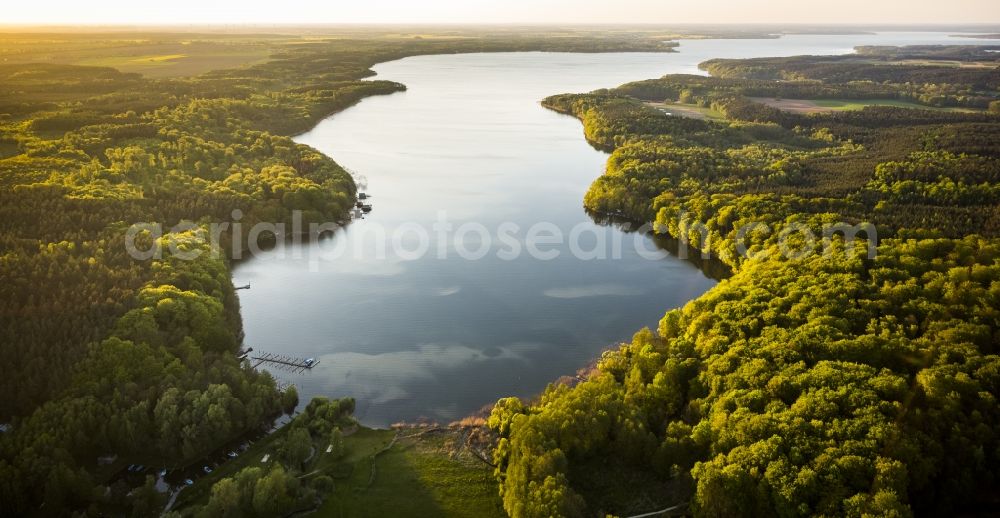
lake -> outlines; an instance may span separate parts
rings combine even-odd
[[[581,201],[590,183],[602,173],[607,156],[586,144],[579,121],[541,108],[538,101],[552,94],[587,91],[672,73],[701,73],[696,65],[706,59],[847,53],[855,46],[989,42],[934,33],[885,33],[875,35],[789,36],[778,39],[682,41],[677,53],[626,53],[604,54],[518,53],[419,56],[376,65],[377,78],[405,83],[407,92],[371,98],[325,120],[295,140],[318,149],[355,173],[374,210],[326,239],[271,250],[234,265],[234,282],[253,286],[239,292],[247,344],[259,351],[320,360],[313,370],[298,374],[273,369],[277,379],[297,386],[303,404],[316,395],[357,398],[358,420],[371,427],[424,418],[444,423],[463,417],[506,395],[530,397],[561,376],[570,375],[644,326],[654,327],[665,312],[699,296],[717,283],[692,264],[657,248],[646,235],[595,224],[584,212]]]

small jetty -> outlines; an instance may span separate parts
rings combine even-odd
[[[303,359],[270,353],[254,356],[249,356],[247,359],[252,362],[252,366],[256,368],[264,364],[268,364],[279,369],[287,370],[293,373],[300,373],[311,369],[321,362],[312,358]]]
[[[251,286],[249,282],[247,284],[240,286],[235,286],[234,289],[237,290],[246,290],[250,289]]]
[[[359,209],[365,213],[369,213],[372,209],[372,205],[364,201],[372,198],[364,192],[360,192],[357,196],[357,200],[355,206],[356,209]]]

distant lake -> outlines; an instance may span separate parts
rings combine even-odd
[[[794,36],[763,40],[682,40],[677,53],[620,53],[608,54],[514,53],[419,56],[376,65],[377,78],[402,82],[408,91],[369,99],[327,119],[295,140],[320,150],[357,174],[374,210],[327,239],[271,251],[234,265],[234,282],[253,286],[239,292],[247,344],[260,351],[320,360],[319,366],[304,375],[272,370],[279,380],[296,384],[303,404],[316,395],[357,398],[359,419],[371,427],[424,418],[445,422],[465,416],[503,396],[533,396],[554,380],[587,365],[604,350],[646,326],[655,327],[667,309],[680,307],[716,284],[693,264],[661,250],[647,237],[596,224],[582,210],[583,194],[604,169],[607,155],[587,145],[579,121],[541,108],[538,101],[552,94],[589,91],[672,73],[701,73],[696,66],[705,59],[848,53],[857,45],[987,44],[991,42],[936,33],[884,33],[876,35]],[[530,245],[557,257],[545,261],[526,252]],[[554,228],[564,234],[562,245],[547,244]],[[542,221],[548,231],[529,236],[528,230]],[[571,253],[572,232],[583,255]],[[384,258],[375,245],[389,241]],[[427,230],[425,241],[417,229]]]

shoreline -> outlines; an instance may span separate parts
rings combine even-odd
[[[363,77],[358,78],[358,81],[390,83],[399,89],[389,92],[376,92],[361,96],[345,106],[338,107],[322,115],[309,120],[309,127],[286,136],[294,141],[297,146],[304,146],[328,159],[350,174],[349,170],[340,165],[336,158],[306,144],[300,143],[297,139],[313,130],[326,120],[359,104],[366,99],[382,95],[390,95],[407,91],[407,85],[392,80],[380,80],[373,68],[378,65],[412,57],[457,54],[541,53],[595,54],[634,53],[678,53],[679,44],[672,39],[661,43],[669,46],[661,50],[633,50],[629,51],[615,50],[577,51],[549,50],[499,50],[463,52],[439,52],[415,53],[378,62],[371,65]],[[338,219],[338,229],[347,228],[352,221],[349,217],[345,219]],[[682,39],[745,39],[736,37],[722,38],[713,35],[704,37],[686,38]],[[227,260],[232,264],[253,260],[253,257]],[[453,423],[472,418],[482,411],[477,411],[472,414],[456,419]],[[556,383],[570,375],[564,374],[552,380],[551,383]],[[293,239],[297,235],[287,233],[285,240]],[[590,359],[587,365],[593,365],[600,357]],[[306,230],[297,234],[298,237],[310,235]],[[538,100],[547,110],[558,111],[544,105],[544,100]],[[374,427],[374,430],[390,429],[397,424],[392,424],[388,428]],[[493,406],[494,402],[484,403],[484,408]],[[616,342],[616,345],[609,345],[608,349],[613,348],[622,342]],[[239,300],[239,295],[234,288],[233,293]],[[339,216],[349,216],[349,210]],[[353,201],[357,202],[357,193],[355,192]],[[232,282],[232,268],[230,264],[230,277]],[[322,235],[315,239],[325,239]],[[241,334],[242,332],[242,313],[241,316]],[[249,248],[244,247],[244,253]],[[563,115],[573,116],[567,113]]]

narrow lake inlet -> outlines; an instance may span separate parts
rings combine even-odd
[[[407,92],[371,98],[327,119],[295,140],[324,152],[355,173],[373,210],[327,239],[272,250],[235,265],[234,280],[253,288],[239,291],[247,345],[261,351],[320,361],[314,369],[292,374],[275,369],[279,380],[297,385],[303,403],[318,395],[356,397],[360,422],[374,427],[424,418],[444,422],[463,417],[505,395],[531,396],[562,375],[570,375],[645,325],[654,327],[667,309],[683,305],[716,283],[692,264],[661,250],[646,236],[595,223],[583,210],[582,201],[589,184],[602,173],[608,156],[586,144],[579,121],[544,109],[538,102],[551,94],[586,91],[671,73],[698,73],[697,64],[709,58],[848,53],[855,45],[961,42],[939,33],[888,33],[879,35],[791,36],[778,39],[684,41],[676,54],[591,54],[523,53],[420,56],[377,65],[377,77],[407,84]]]

